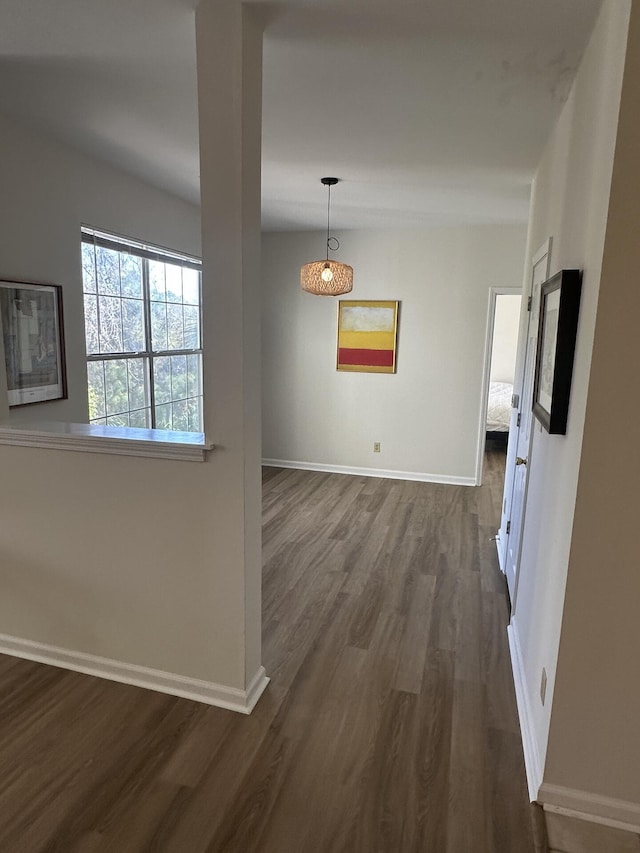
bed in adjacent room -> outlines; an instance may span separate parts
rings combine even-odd
[[[492,439],[507,441],[508,437],[511,415],[513,388],[513,383],[491,381],[490,385],[487,410],[486,437]]]

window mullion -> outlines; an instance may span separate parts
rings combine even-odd
[[[146,380],[147,378],[150,406],[151,429],[156,429],[155,395],[154,380],[154,364],[152,348],[151,321],[151,308],[149,274],[149,260],[144,258],[142,262],[143,276],[144,317],[145,337],[145,347],[147,354],[147,362],[148,366]]]
[[[167,350],[155,351],[154,353],[155,357],[169,356],[188,355],[195,355],[202,354],[203,350],[199,348],[197,349],[185,349]]]
[[[119,294],[118,299],[119,299],[120,327],[120,335],[123,349],[124,351],[124,328],[125,324],[124,319],[123,298],[122,293],[122,257],[121,253],[118,253],[118,284]],[[128,387],[128,380],[127,382],[127,389]]]
[[[107,353],[101,354],[99,353],[91,356],[87,356],[87,362],[98,361],[105,361],[114,360],[146,358],[149,354],[145,351],[139,352],[125,352]]]
[[[106,365],[103,360],[102,365],[103,395],[104,421],[106,425],[108,416],[107,405],[106,380]]]
[[[101,351],[101,322],[100,297],[98,283],[97,256],[97,248],[95,244],[95,238],[94,240],[93,247],[94,269],[94,275],[96,290],[96,309],[97,331],[97,348],[99,354]]]

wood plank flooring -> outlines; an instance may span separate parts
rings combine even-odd
[[[546,849],[537,811],[528,804],[505,628],[509,617],[505,589],[490,540],[498,524],[504,454],[499,450],[487,453],[486,484],[477,489],[276,469],[264,470],[264,664],[272,681],[251,717],[0,655],[0,853],[164,851],[168,853],[419,853],[540,853]]]

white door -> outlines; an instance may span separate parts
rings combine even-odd
[[[548,277],[550,249],[550,240],[533,256],[526,346],[520,396],[516,404],[515,435],[511,431],[505,478],[505,490],[500,531],[498,537],[503,559],[502,566],[506,576],[513,613],[516,604],[517,582],[527,491],[533,421],[532,405],[541,285]]]

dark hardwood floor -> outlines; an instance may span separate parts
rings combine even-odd
[[[264,664],[272,680],[251,717],[0,655],[0,853],[135,851],[278,853],[526,853],[546,850],[537,812],[528,802],[505,628],[508,618],[505,587],[490,540],[498,524],[504,451],[489,450],[481,489],[274,469],[264,470]]]

